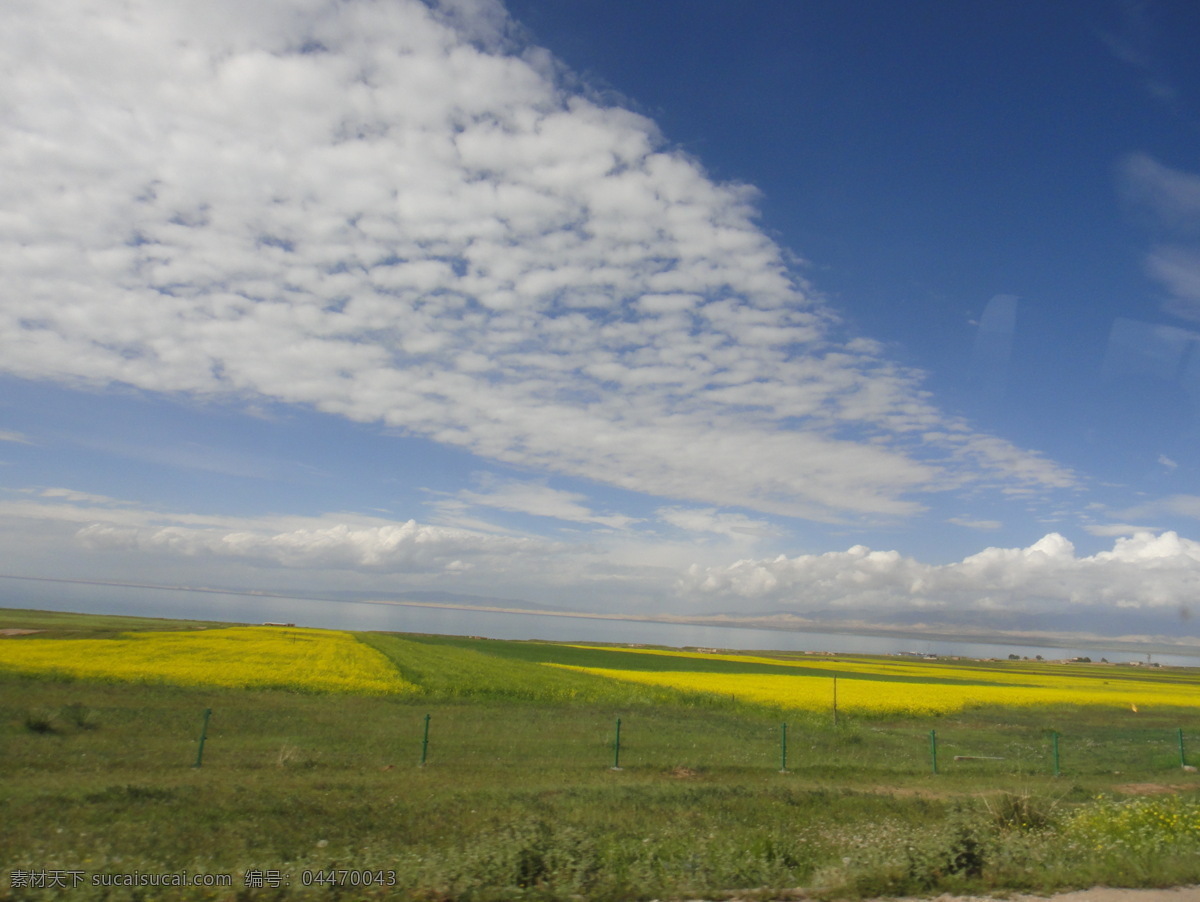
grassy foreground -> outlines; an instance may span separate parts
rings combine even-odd
[[[71,671],[62,662],[109,660],[93,643],[108,643],[127,657],[192,627],[209,645],[246,634],[210,624],[0,611],[0,626],[44,630],[0,642],[0,899],[398,899],[437,900],[719,898],[755,888],[830,898],[985,889],[1043,890],[1100,883],[1138,886],[1200,882],[1200,777],[1180,768],[1178,737],[1200,758],[1200,714],[1193,671],[1125,672],[1142,702],[1135,714],[1124,699],[952,708],[920,715],[924,687],[1084,680],[1071,691],[1119,694],[1114,668],[1064,669],[959,663],[941,668],[891,659],[722,656],[390,634],[359,634],[346,660],[390,662],[390,692],[305,683],[306,668],[290,684],[277,661],[265,688],[246,678],[231,684]],[[786,666],[868,682],[913,704],[885,713],[843,709],[835,726],[829,709],[774,696],[757,700],[736,689],[740,678],[782,680]],[[231,661],[191,657],[192,667],[230,673]],[[204,710],[211,709],[201,767],[195,765]],[[613,770],[616,719],[621,718],[620,770]],[[151,886],[150,881],[222,883],[227,886]],[[347,635],[301,630],[317,644]],[[1059,734],[1060,777],[1054,777],[1053,734]],[[938,773],[933,773],[930,730],[936,730]],[[27,663],[40,655],[58,663],[38,670]],[[787,774],[781,772],[787,723]]]

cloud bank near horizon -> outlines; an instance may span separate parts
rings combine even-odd
[[[31,534],[56,533],[80,551],[162,566],[189,561],[208,562],[219,569],[235,563],[257,568],[275,568],[344,578],[346,571],[361,571],[369,575],[452,575],[483,566],[493,575],[538,563],[549,568],[548,559],[562,555],[567,548],[553,540],[344,513],[333,513],[321,516],[276,516],[246,517],[190,514],[146,509],[128,501],[59,488],[20,492],[18,497],[0,501],[0,516],[10,529]]]
[[[667,499],[832,522],[911,515],[923,509],[921,494],[979,485],[1005,492],[1045,492],[1075,484],[1069,470],[937,411],[922,390],[919,375],[893,364],[874,341],[850,335],[757,223],[753,189],[712,181],[696,161],[667,145],[651,120],[595,99],[546,53],[521,41],[499,3],[269,0],[249,6],[225,0],[190,7],[134,1],[95,17],[88,3],[65,1],[8,13],[0,44],[10,62],[0,159],[7,176],[0,191],[0,370],[20,378],[307,406],[356,421],[378,423],[507,464],[563,474]],[[545,495],[538,503],[561,508],[573,499]]]
[[[587,548],[533,537],[340,513],[314,517],[226,517],[148,510],[129,502],[53,487],[0,501],[0,522],[24,535],[54,534],[77,549],[82,577],[103,558],[137,566],[136,573],[204,574],[207,586],[269,570],[310,591],[352,587],[389,591],[430,587],[489,596],[503,577],[506,595],[571,608],[628,613],[659,611],[750,613],[773,611],[864,621],[905,611],[918,613],[931,622],[951,622],[970,615],[1117,615],[1127,624],[1137,617],[1189,619],[1200,585],[1200,544],[1169,531],[1118,537],[1111,549],[1080,557],[1071,542],[1055,532],[1024,548],[991,547],[958,561],[938,565],[859,545],[840,552],[768,558],[743,557],[726,564],[699,564],[695,559],[732,556],[765,525],[742,517],[718,517],[709,509],[662,508],[647,529],[683,528],[697,534],[722,534],[722,545],[673,544],[654,532],[596,534]],[[563,595],[564,588],[589,585],[621,588],[619,596]],[[1103,630],[1103,617],[1088,620],[1092,631]]]
[[[1117,538],[1111,550],[1077,557],[1073,543],[1055,532],[1024,548],[987,548],[958,562],[934,566],[893,551],[874,551],[860,544],[842,552],[769,559],[742,559],[726,566],[706,567],[693,564],[678,585],[679,593],[729,604],[777,604],[800,610],[832,611],[855,616],[868,611],[927,611],[932,618],[975,611],[1011,614],[1088,612],[1096,609],[1173,611],[1188,619],[1200,588],[1200,543],[1168,531],[1158,534],[1143,532]]]

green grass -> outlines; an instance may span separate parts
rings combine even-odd
[[[417,636],[406,638],[446,653],[452,650],[482,654],[491,661],[501,660],[531,664],[553,663],[570,666],[651,672],[686,670],[690,672],[730,674],[756,674],[794,676],[798,671],[786,661],[804,661],[803,676],[853,678],[862,680],[907,683],[938,683],[956,685],[977,685],[984,682],[944,677],[890,675],[864,670],[821,668],[809,656],[772,653],[782,663],[776,664],[759,661],[734,661],[702,655],[682,659],[673,655],[655,655],[653,647],[642,648],[646,653],[632,654],[624,650],[599,646],[567,645],[540,641],[511,642],[453,637]],[[855,661],[854,656],[840,656],[839,661]],[[993,677],[985,682],[991,686],[999,683]]]
[[[544,666],[544,660],[600,666],[605,656],[638,657],[600,648],[573,649],[547,644],[371,634],[362,639],[387,654],[422,694],[391,697],[324,696],[275,690],[205,689],[0,676],[0,899],[360,899],[458,900],[718,898],[725,891],[761,887],[835,897],[994,889],[1043,890],[1093,884],[1162,885],[1200,881],[1200,837],[1178,825],[1197,813],[1191,792],[1200,779],[1179,769],[1176,727],[1200,756],[1200,729],[1194,712],[1110,713],[1088,708],[977,710],[940,718],[842,718],[788,712],[788,773],[779,773],[781,712],[706,696],[640,687]],[[67,894],[10,886],[14,870],[79,870],[88,875],[177,872],[232,874],[232,888],[160,890],[82,886]],[[303,874],[332,868],[395,873],[396,887],[379,888],[303,886]],[[62,636],[131,628],[121,620],[23,613],[24,624],[53,623]],[[1176,787],[1175,808],[1121,807],[1137,783]],[[291,875],[288,887],[247,889],[244,874],[258,870]],[[212,712],[201,768],[193,768],[204,709]],[[1051,776],[1050,731],[1059,731],[1063,777]],[[621,771],[612,770],[615,719],[621,718]],[[929,730],[937,729],[940,773],[930,772]],[[426,714],[430,726],[426,767],[419,767]],[[954,755],[997,756],[1003,761],[953,761]]]
[[[0,629],[26,629],[40,631],[35,635],[26,638],[111,638],[128,631],[149,631],[156,630],[173,631],[191,628],[207,628],[240,625],[226,622],[137,617],[118,615],[102,615],[6,608],[0,610]]]
[[[627,702],[640,697],[647,703],[679,699],[679,694],[667,690],[634,690],[606,679],[544,666],[540,662],[554,656],[553,645],[532,642],[540,653],[527,658],[503,653],[506,646],[521,644],[483,640],[444,641],[437,637],[384,634],[361,634],[362,641],[383,653],[392,661],[405,679],[415,684],[431,699],[474,699],[480,701],[534,701],[555,703],[567,701]]]

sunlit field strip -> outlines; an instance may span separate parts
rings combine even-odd
[[[1200,692],[1172,686],[1124,685],[1093,680],[1080,686],[1018,686],[896,682],[839,677],[837,684],[838,709],[868,714],[924,715],[946,713],[983,706],[1088,705],[1148,709],[1154,706],[1200,708]],[[828,710],[832,703],[832,679],[798,674],[794,675],[726,674],[677,671],[634,671],[547,664],[614,679],[693,692],[732,696],[747,702],[807,710]]]
[[[1098,683],[1123,688],[1136,695],[1169,691],[1200,693],[1200,673],[1193,671],[1169,671],[1140,670],[1124,666],[1061,664],[1032,664],[1028,662],[966,665],[940,661],[893,661],[855,657],[823,658],[804,660],[776,657],[653,649],[614,648],[609,650],[635,655],[646,655],[709,661],[762,664],[805,670],[838,672],[839,677],[853,678],[855,674],[917,678],[932,684],[940,680],[966,681],[983,686],[1025,686],[1066,691],[1092,691]]]
[[[669,657],[709,661],[723,661],[829,671],[833,670],[851,673],[929,677],[939,677],[951,679],[977,679],[982,667],[960,667],[940,662],[923,662],[890,661],[853,657],[821,657],[801,659],[786,657],[728,653],[713,653],[663,649],[609,648],[605,651],[614,651],[634,655]],[[588,649],[596,646],[574,645],[570,647]],[[1003,672],[1006,679],[1010,674]]]
[[[237,627],[183,632],[132,632],[110,639],[29,639],[0,641],[0,669],[37,674],[59,674],[94,679],[235,687],[279,687],[312,691],[374,694],[410,691],[414,687],[402,679],[385,656],[344,632],[264,627]]]

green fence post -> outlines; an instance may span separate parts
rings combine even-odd
[[[938,774],[937,755],[937,749],[936,730],[930,730],[930,744],[931,756],[932,774]]]
[[[619,764],[620,748],[620,737],[621,719],[617,717],[615,725],[614,756],[612,770],[622,770]]]
[[[833,677],[833,685],[832,689],[833,697],[832,701],[833,721],[835,727],[838,723],[837,685],[837,678],[835,674]]]
[[[426,763],[429,734],[429,726],[431,715],[427,713],[424,719],[424,727],[420,761],[419,766],[424,767]]]
[[[1182,726],[1177,730],[1180,764],[1181,768],[1186,768],[1187,766],[1185,755],[1184,738]]]
[[[1058,778],[1061,774],[1060,767],[1059,740],[1059,735],[1055,730],[1052,735],[1053,769],[1053,775]]]
[[[787,773],[787,725],[785,721],[781,726],[781,764],[780,773]]]
[[[197,755],[193,767],[198,768],[202,766],[202,756],[206,738],[208,722],[212,712],[211,708],[206,708],[203,715],[203,720],[201,733],[199,738]]]

